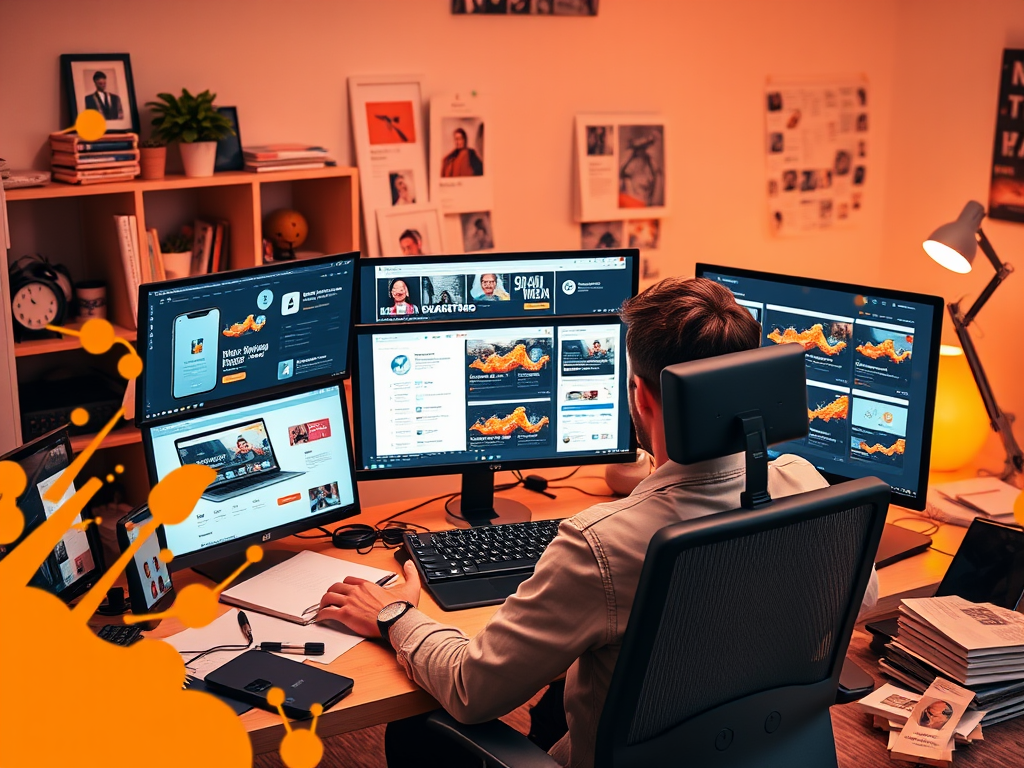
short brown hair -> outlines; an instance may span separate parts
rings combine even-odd
[[[622,318],[627,326],[626,346],[633,374],[640,376],[656,393],[660,393],[660,376],[663,369],[670,365],[759,347],[761,339],[761,327],[748,310],[738,304],[728,288],[705,278],[670,277],[626,300],[621,309]]]

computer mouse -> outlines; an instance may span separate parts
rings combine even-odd
[[[396,561],[402,566],[410,559],[410,554],[404,546],[395,549],[393,555]]]

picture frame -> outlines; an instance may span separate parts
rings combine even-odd
[[[352,76],[348,78],[350,115],[361,189],[367,256],[380,256],[383,251],[383,239],[378,232],[378,209],[387,209],[397,204],[393,196],[393,179],[397,173],[408,179],[413,179],[417,188],[416,203],[404,203],[396,207],[407,209],[428,202],[426,125],[423,118],[422,75],[398,75],[394,76]]]
[[[98,109],[107,120],[107,133],[128,132],[139,134],[140,124],[129,53],[100,53],[96,54],[62,54],[60,58],[62,76],[68,108],[69,121],[72,125],[84,109]]]
[[[241,141],[237,108],[233,106],[217,106],[216,111],[228,119],[234,130],[234,135],[230,135],[218,141],[214,168],[215,172],[234,171],[244,170],[244,159]]]
[[[438,206],[429,204],[417,204],[394,207],[377,208],[376,216],[382,253],[384,257],[430,255],[439,255],[447,252],[441,211]]]

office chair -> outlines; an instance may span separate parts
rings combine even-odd
[[[837,766],[829,706],[835,702],[841,669],[883,527],[889,499],[889,486],[872,477],[772,501],[768,493],[767,445],[807,434],[803,349],[797,345],[781,345],[672,366],[661,374],[668,456],[685,465],[744,451],[748,474],[739,509],[670,525],[652,537],[598,729],[596,768],[650,768],[663,765],[742,767]],[[549,768],[557,763],[518,733],[498,722],[466,727],[440,711],[427,721],[495,768]]]

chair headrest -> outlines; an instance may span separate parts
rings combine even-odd
[[[758,411],[763,420],[768,445],[807,436],[808,428],[806,379],[803,347],[798,344],[788,343],[712,357],[666,367],[660,375],[667,450],[670,460],[683,464],[691,464],[742,452],[746,449],[745,435],[738,418]]]

